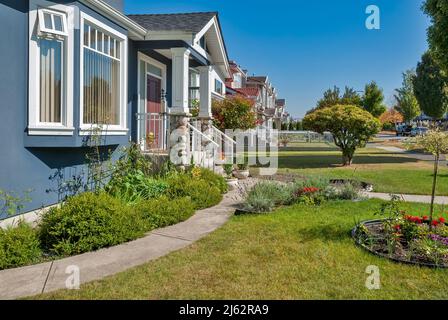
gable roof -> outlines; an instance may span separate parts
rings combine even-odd
[[[199,12],[195,13],[187,13],[165,14],[133,14],[127,16],[149,31],[185,31],[195,33],[197,33],[201,31],[213,17],[217,16],[218,12]]]
[[[258,87],[244,87],[246,88],[241,88],[233,89],[240,93],[249,97],[254,97],[258,96],[260,91]]]
[[[267,82],[267,76],[252,76],[247,78],[247,81],[252,81],[264,83]]]

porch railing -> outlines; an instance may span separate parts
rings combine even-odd
[[[189,128],[190,132],[189,136],[190,140],[188,144],[187,143],[189,157],[194,164],[202,167],[207,168],[213,171],[215,170],[215,161],[217,152],[219,145],[211,138],[205,134],[201,130],[201,121],[193,121],[192,123],[188,123],[187,126]]]
[[[143,152],[157,153],[166,152],[169,148],[168,142],[169,122],[168,115],[165,113],[137,113],[138,135],[138,140],[140,147]]]
[[[235,160],[234,155],[236,151],[236,141],[216,127],[212,125],[211,128],[213,136],[213,140],[218,144],[217,155],[216,163],[221,164],[233,164]]]

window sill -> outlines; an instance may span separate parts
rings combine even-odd
[[[28,127],[28,135],[47,136],[72,136],[75,129],[72,127],[66,127],[62,126],[58,127],[50,127],[38,126],[36,127]]]
[[[97,132],[95,130],[95,128],[89,127],[81,127],[79,131],[79,135],[82,136],[87,136],[92,135],[92,131],[93,131],[98,134],[102,136],[124,136],[128,135],[129,131],[129,129],[123,128],[107,128]]]

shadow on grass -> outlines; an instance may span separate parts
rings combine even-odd
[[[316,240],[327,241],[343,241],[347,240],[350,236],[350,231],[346,227],[334,225],[320,225],[316,226],[299,230],[302,243],[303,242],[307,242]]]
[[[318,168],[341,167],[342,157],[337,155],[296,155],[294,156],[279,156],[279,168],[299,169],[308,168]],[[395,156],[395,157],[379,155],[359,155],[354,158],[353,164],[393,164],[416,163],[420,160],[412,158]]]

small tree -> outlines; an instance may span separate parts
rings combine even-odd
[[[365,86],[365,90],[363,98],[363,108],[377,118],[384,113],[387,109],[385,105],[383,104],[384,98],[383,92],[381,88],[379,88],[377,84],[373,81]]]
[[[341,94],[341,90],[337,87],[335,85],[333,89],[329,89],[323,93],[323,98],[318,101],[316,107],[308,112],[308,114],[313,112],[313,111],[325,108],[334,106],[339,104],[342,105],[353,105],[361,107],[362,103],[362,99],[360,95],[352,88],[346,86],[343,94]]]
[[[392,128],[394,127],[396,123],[400,123],[404,120],[403,116],[399,112],[394,109],[389,109],[389,110],[383,113],[379,118],[380,121],[383,126],[383,129],[388,128]]]
[[[421,112],[419,104],[414,92],[413,80],[416,76],[415,70],[408,70],[403,73],[402,77],[403,77],[402,87],[395,90],[396,94],[394,95],[396,102],[395,109],[403,116],[403,120],[408,123],[417,117]]]
[[[332,107],[319,110],[307,115],[303,120],[303,125],[305,129],[314,131],[322,134],[326,131],[332,132],[334,143],[342,150],[343,166],[351,166],[356,148],[364,147],[370,138],[380,131],[381,126],[379,120],[374,117],[368,112],[354,105],[337,105]]]
[[[214,100],[212,107],[212,111],[214,119],[214,124],[221,130],[229,129],[236,130],[238,129],[243,130],[254,129],[257,125],[257,116],[253,106],[253,102],[250,100],[240,96],[233,97],[227,98],[220,101]]]
[[[441,155],[448,153],[448,134],[444,132],[437,130],[430,130],[427,134],[416,138],[408,142],[408,146],[417,146],[421,147],[428,152],[434,155],[434,169],[432,191],[431,198],[430,215],[431,221],[433,220],[434,206],[436,190],[437,182],[439,167],[439,163]]]
[[[417,74],[413,81],[415,95],[423,112],[428,116],[438,119],[442,118],[447,111],[448,105],[448,99],[447,78],[440,68],[440,67],[429,52],[427,52],[422,56],[422,60],[418,63],[417,70]]]

